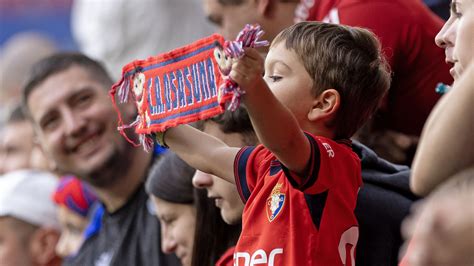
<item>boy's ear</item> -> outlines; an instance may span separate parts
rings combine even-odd
[[[308,119],[311,121],[315,121],[323,119],[326,120],[330,120],[334,117],[338,110],[340,105],[340,95],[338,91],[334,89],[329,89],[324,91],[314,99],[314,102],[312,108],[308,114]]]

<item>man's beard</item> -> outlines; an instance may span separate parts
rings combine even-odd
[[[115,146],[113,150],[105,162],[101,166],[86,173],[81,173],[80,177],[88,183],[94,187],[99,188],[105,189],[110,187],[119,182],[122,182],[129,170],[132,165],[135,154],[134,148],[128,143],[124,139],[119,145]]]

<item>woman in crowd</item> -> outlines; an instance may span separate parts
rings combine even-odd
[[[198,190],[193,187],[192,180],[195,170],[188,165],[172,152],[167,152],[153,167],[149,175],[146,186],[147,190],[153,201],[157,217],[161,221],[162,239],[162,250],[166,253],[175,253],[184,266],[205,265],[233,265],[232,260],[225,260],[221,263],[219,259],[227,249],[235,244],[240,230],[240,226],[229,226],[221,219],[218,209],[213,205],[213,201],[207,198],[204,190]]]
[[[472,204],[474,189],[472,184],[474,161],[474,124],[472,99],[474,99],[474,52],[472,48],[474,43],[474,0],[453,0],[451,4],[451,15],[436,39],[436,43],[446,50],[446,61],[454,66],[450,71],[455,80],[451,90],[440,101],[433,110],[425,125],[418,150],[414,160],[411,186],[414,192],[420,195],[430,195],[416,210],[412,218],[407,221],[404,227],[404,233],[410,240],[407,253],[401,265],[421,266],[426,265],[434,266],[439,265],[473,265],[474,235],[474,211]]]
[[[466,149],[472,141],[472,114],[461,108],[470,108],[472,100],[469,96],[473,81],[472,73],[465,73],[468,66],[474,59],[474,0],[453,0],[450,17],[436,38],[436,43],[446,51],[446,61],[453,65],[451,72],[455,79],[455,83],[459,83],[460,76],[465,76],[464,85],[454,86],[463,90],[445,95],[433,110],[425,125],[422,136],[423,140],[420,144],[413,165],[413,177],[411,181],[411,185],[414,192],[420,195],[426,195],[444,180],[458,171],[474,163],[473,149]]]

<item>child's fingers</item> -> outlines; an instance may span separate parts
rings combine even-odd
[[[243,73],[237,69],[232,69],[232,70],[229,75],[232,80],[236,82],[236,83],[240,85],[245,84],[247,78],[246,74]]]
[[[248,57],[253,60],[258,61],[262,61],[263,59],[259,53],[255,48],[247,48],[249,47],[245,48],[244,47],[245,55]]]
[[[263,71],[259,65],[255,62],[252,60],[239,60],[239,61],[235,63],[232,67],[234,68],[235,67],[239,69],[240,69],[240,71],[244,73],[245,72],[259,72]]]
[[[247,67],[254,66],[258,65],[259,63],[258,61],[246,55],[244,55],[244,56],[235,61],[234,64],[239,64],[247,66]]]

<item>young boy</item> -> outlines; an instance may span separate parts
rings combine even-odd
[[[169,129],[164,137],[166,144],[193,167],[235,183],[243,200],[246,204],[242,220],[242,232],[234,254],[235,265],[354,265],[354,253],[358,235],[358,227],[354,212],[358,191],[362,183],[360,162],[356,154],[352,152],[349,138],[374,112],[389,86],[390,78],[385,61],[380,53],[380,45],[371,32],[362,29],[315,22],[303,22],[292,26],[280,33],[273,42],[265,62],[265,75],[262,79],[263,60],[255,49],[246,49],[246,55],[234,63],[230,76],[246,93],[243,97],[261,145],[256,147],[235,148],[229,147],[219,140],[188,126],[180,126]]]

